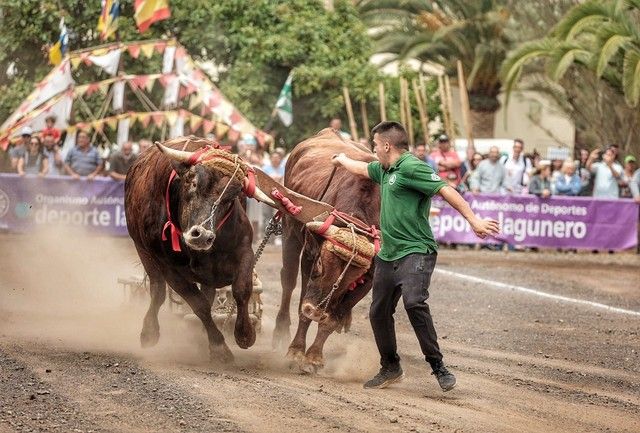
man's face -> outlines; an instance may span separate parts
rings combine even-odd
[[[49,135],[48,135],[44,137],[43,142],[44,146],[48,149],[50,149],[54,147],[55,143],[55,141],[53,137]]]
[[[150,148],[152,144],[151,141],[142,139],[144,140],[140,140],[139,145],[139,150],[141,153],[147,149]]]
[[[575,165],[571,162],[567,161],[563,163],[562,167],[562,171],[565,175],[570,176],[572,176],[575,172]]]
[[[514,142],[513,149],[513,154],[515,157],[519,157],[523,150],[523,147],[522,143],[518,142]]]
[[[419,145],[415,147],[415,156],[420,159],[424,159],[426,152],[426,147],[423,145]]]
[[[341,120],[339,119],[332,119],[330,123],[330,127],[336,130],[341,130],[342,125],[341,124]]]
[[[83,132],[78,134],[78,138],[77,139],[78,143],[77,144],[79,148],[84,149],[88,147],[89,145],[89,135]]]
[[[127,156],[131,155],[132,151],[132,144],[131,142],[127,142],[122,145],[122,153],[126,156]]]
[[[279,153],[274,152],[274,153],[271,154],[270,159],[272,166],[276,167],[280,165],[281,161],[281,157]]]
[[[27,146],[30,141],[31,135],[25,134],[23,134],[19,143],[21,145]]]
[[[499,149],[496,147],[491,147],[488,156],[489,160],[494,163],[497,162],[497,161],[499,157]]]
[[[385,140],[381,137],[379,133],[375,133],[373,140],[374,146],[374,151],[377,157],[383,168],[388,169],[389,165],[389,152],[390,144]]]
[[[440,150],[444,152],[446,152],[450,150],[450,141],[448,140],[444,140],[446,141],[439,141],[438,144]]]
[[[583,162],[587,160],[589,156],[589,154],[588,150],[584,149],[581,149],[580,152],[580,158]]]

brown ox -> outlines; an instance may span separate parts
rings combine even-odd
[[[347,263],[342,259],[322,247],[323,238],[306,229],[302,224],[288,216],[283,222],[284,227],[282,256],[283,266],[281,271],[282,299],[276,322],[273,340],[274,347],[283,347],[290,339],[290,306],[292,293],[295,287],[299,268],[302,274],[302,288],[297,332],[289,347],[287,356],[297,361],[305,372],[315,372],[324,365],[322,352],[325,341],[333,331],[347,330],[350,324],[352,308],[370,291],[373,273],[373,265],[364,276],[363,281],[352,290],[348,287],[362,274],[362,268],[350,266],[339,286],[324,309],[320,310],[316,307],[329,293]],[[340,211],[355,216],[367,224],[379,226],[380,196],[378,186],[365,177],[353,175],[341,168],[337,169],[333,178],[328,185],[332,169],[331,156],[343,152],[351,158],[369,162],[375,159],[372,153],[363,148],[358,148],[356,144],[343,142],[331,129],[325,129],[315,136],[297,145],[289,157],[285,173],[285,186],[308,197],[319,199],[332,205]],[[318,332],[312,345],[306,350],[306,335],[311,321],[318,321]],[[328,184],[326,194],[321,195]]]
[[[190,159],[194,151],[211,142],[193,137],[173,140],[144,152],[129,170],[125,182],[125,209],[128,230],[150,281],[151,303],[144,319],[140,338],[143,347],[155,345],[159,338],[158,310],[165,300],[166,282],[183,298],[203,324],[207,332],[211,358],[230,362],[233,356],[211,317],[211,302],[216,288],[230,285],[237,305],[237,318],[234,331],[235,340],[242,349],[254,345],[256,335],[249,317],[248,304],[252,290],[253,252],[251,246],[253,232],[241,202],[245,198],[242,193],[243,171],[235,179],[218,169],[214,159],[203,161],[213,153],[202,154],[203,163],[194,163]],[[169,177],[174,168],[177,174],[169,189],[171,219],[182,233],[177,237],[181,251],[176,251],[172,244],[170,228],[164,229],[168,219],[165,198]],[[219,199],[219,203],[212,213],[214,203]],[[220,226],[222,219],[226,217],[226,221]],[[162,240],[163,231],[167,240]]]

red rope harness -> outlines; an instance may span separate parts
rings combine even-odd
[[[302,206],[296,206],[276,188],[272,188],[271,195],[275,198],[280,201],[283,206],[284,206],[288,213],[295,215],[299,214],[302,210]]]

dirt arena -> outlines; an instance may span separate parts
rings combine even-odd
[[[256,345],[248,350],[239,350],[232,338],[227,340],[236,357],[234,365],[210,364],[204,332],[166,309],[161,312],[161,341],[155,349],[140,350],[138,338],[146,305],[125,302],[116,278],[142,274],[130,240],[119,238],[82,238],[76,235],[0,236],[0,432],[27,431],[87,432],[344,432],[640,432],[640,256],[633,254],[570,254],[442,250],[431,287],[431,306],[446,361],[459,380],[454,391],[442,393],[422,358],[406,315],[400,306],[396,315],[399,348],[405,373],[404,381],[384,390],[363,390],[362,382],[377,372],[379,362],[367,318],[369,296],[355,308],[352,332],[331,337],[325,351],[327,366],[316,376],[303,375],[278,352],[271,351],[271,331],[279,300],[279,248],[270,246],[257,267],[264,284],[265,317]]]

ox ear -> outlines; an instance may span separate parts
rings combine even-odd
[[[183,176],[189,169],[191,167],[190,160],[192,152],[180,151],[163,145],[158,142],[154,143],[158,149],[166,156],[167,156],[173,168],[179,176]]]

